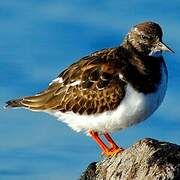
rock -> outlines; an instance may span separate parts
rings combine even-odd
[[[122,152],[116,155],[111,158],[106,158],[99,162],[95,162],[91,163],[82,175],[81,174],[80,180],[180,180],[180,145],[173,144],[166,142],[160,142],[153,139],[147,138],[142,140],[141,140],[136,143],[129,148]]]

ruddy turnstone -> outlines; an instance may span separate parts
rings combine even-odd
[[[149,117],[160,105],[166,93],[168,76],[166,66],[161,52],[164,51],[174,52],[162,42],[162,29],[157,23],[151,22],[144,22],[133,27],[126,36],[122,44],[116,47],[100,50],[82,58],[68,67],[55,79],[50,83],[48,88],[41,92],[33,96],[29,96],[14,100],[8,101],[6,107],[20,107],[35,111],[42,111],[54,115],[61,121],[66,123],[74,130],[78,132],[87,132],[101,147],[105,155],[110,156],[123,150],[119,148],[108,133],[114,132],[138,123]],[[108,142],[110,147],[109,147],[100,139],[99,135],[104,135]]]

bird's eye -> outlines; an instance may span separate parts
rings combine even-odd
[[[150,35],[149,40],[153,40],[155,38],[151,36]]]
[[[152,36],[141,35],[141,37],[145,40],[150,40],[150,41],[154,39],[154,37]]]
[[[142,35],[143,40],[144,39],[148,39],[148,37],[144,35]]]

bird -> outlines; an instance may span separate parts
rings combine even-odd
[[[175,52],[162,42],[163,31],[158,23],[150,21],[146,21],[138,24],[132,27],[124,38],[121,44],[111,48],[106,48],[92,53],[76,61],[60,73],[49,85],[46,89],[32,96],[27,96],[20,98],[11,100],[6,102],[6,108],[24,108],[32,111],[49,113],[54,116],[60,121],[64,122],[76,132],[83,132],[90,136],[99,145],[102,150],[102,155],[110,157],[122,152],[124,149],[118,146],[109,134],[129,127],[143,121],[155,112],[162,102],[166,93],[168,78],[167,68],[162,53],[164,51]],[[105,136],[106,143],[102,140],[102,136]]]

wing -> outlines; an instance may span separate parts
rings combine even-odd
[[[121,79],[119,75],[120,69],[116,62],[109,60],[106,51],[105,49],[105,52],[106,56],[102,56],[100,52],[100,54],[95,53],[89,56],[83,58],[66,69],[54,80],[50,84],[48,88],[42,92],[34,96],[30,96],[22,98],[19,103],[19,106],[23,106],[32,110],[40,111],[47,110],[58,110],[64,112],[73,111],[74,113],[85,114],[93,114],[111,110],[115,109],[120,103],[125,94],[126,82]]]

